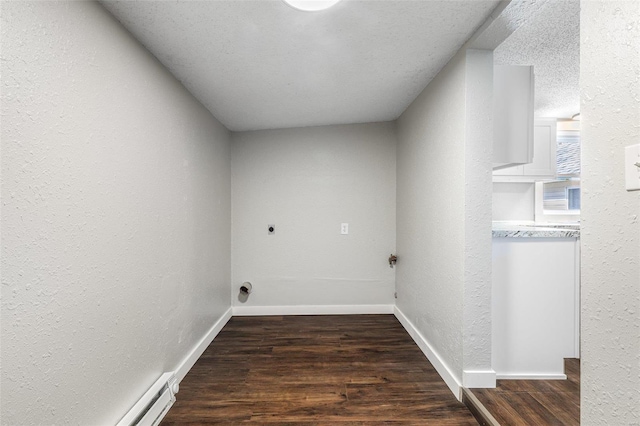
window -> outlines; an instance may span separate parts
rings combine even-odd
[[[580,210],[580,189],[578,186],[577,188],[573,187],[571,188],[567,188],[568,198],[568,210]]]
[[[579,179],[571,179],[544,183],[543,200],[543,206],[544,210],[559,211],[575,210],[580,211],[580,183]]]
[[[557,180],[550,182],[536,182],[536,221],[546,222],[561,221],[575,221],[579,220],[581,198],[580,193],[580,121],[559,121],[557,127],[557,158]]]

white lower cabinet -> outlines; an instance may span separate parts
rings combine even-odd
[[[563,358],[579,358],[579,238],[493,238],[492,319],[492,363],[498,379],[542,379],[565,378]]]

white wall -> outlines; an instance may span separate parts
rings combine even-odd
[[[465,82],[466,97],[465,104],[464,176],[465,182],[463,195],[464,201],[464,302],[463,325],[463,386],[468,387],[495,387],[495,373],[492,368],[491,357],[492,342],[491,329],[492,237],[492,211],[493,117],[492,103],[493,89],[493,51],[471,49],[466,51]]]
[[[2,424],[114,424],[164,371],[173,370],[229,306],[230,244],[230,134],[195,99],[96,2],[1,2],[2,12],[2,211],[2,382]]]
[[[606,424],[637,424],[640,420],[640,292],[640,192],[627,192],[624,187],[624,146],[640,143],[640,8],[638,1],[588,1],[581,3],[581,20],[582,176],[581,238],[582,242],[582,335],[581,423],[585,425]]]
[[[460,51],[446,66],[398,120],[397,195],[397,237],[398,265],[396,273],[397,307],[424,337],[459,385],[462,381],[463,369],[491,370],[491,320],[490,316],[491,278],[491,121],[492,52],[474,51]]]
[[[500,221],[535,221],[535,187],[533,183],[504,183],[493,183],[493,205],[492,212],[493,220]]]
[[[393,304],[394,272],[387,263],[388,256],[395,251],[395,136],[393,123],[332,126],[251,132],[233,133],[232,156],[232,299],[234,305],[243,306]],[[239,287],[245,280],[253,283],[253,292],[244,304],[237,299]],[[340,235],[340,224],[349,222],[349,235]],[[267,235],[268,224],[275,224],[275,235]]]

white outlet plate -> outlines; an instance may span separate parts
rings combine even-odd
[[[640,144],[625,147],[625,182],[626,190],[629,191],[640,190]]]
[[[349,224],[347,223],[342,223],[341,226],[341,234],[343,235],[347,235],[349,232]]]

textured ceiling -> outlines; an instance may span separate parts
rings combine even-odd
[[[186,86],[225,126],[234,131],[382,121],[392,120],[398,117],[445,64],[484,21],[498,4],[498,0],[428,0],[370,1],[344,0],[329,10],[313,13],[296,11],[279,0],[193,1],[105,1],[101,3]]]
[[[580,4],[579,0],[549,0],[541,7],[506,40],[494,52],[494,60],[495,64],[533,65],[535,76],[535,114],[539,117],[569,118],[580,111],[579,75],[580,71],[579,56],[579,32]]]

